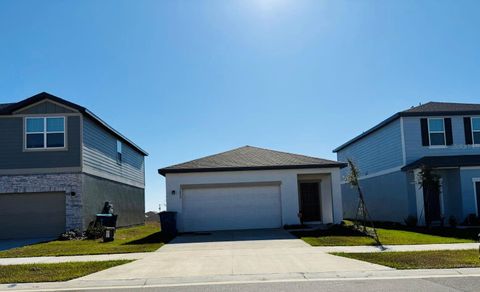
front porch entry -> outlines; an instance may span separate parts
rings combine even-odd
[[[298,190],[298,202],[300,223],[318,224],[328,222],[328,223],[333,222],[333,208],[331,174],[302,174],[297,176]]]
[[[424,203],[425,219],[427,224],[434,222],[440,222],[444,216],[442,208],[443,203],[442,188],[442,180],[440,183],[440,189],[433,187],[424,187],[423,190]]]
[[[300,212],[302,215],[302,222],[317,222],[321,221],[321,213],[320,182],[300,182],[299,185],[300,207]]]
[[[417,211],[418,225],[442,225],[447,223],[446,220],[452,215],[457,215],[451,212],[451,207],[445,206],[445,202],[452,202],[452,200],[460,200],[457,195],[460,191],[458,185],[449,183],[456,174],[457,169],[451,168],[453,169],[433,169],[432,174],[439,177],[439,187],[438,189],[432,181],[432,186],[421,182],[420,169],[415,169],[414,174],[416,197]]]

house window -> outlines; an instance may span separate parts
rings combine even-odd
[[[445,132],[445,126],[444,119],[442,118],[432,118],[428,120],[428,125],[429,133],[430,145],[435,146],[446,145]]]
[[[122,162],[122,142],[118,140],[117,141],[117,162],[120,163]]]
[[[65,147],[65,117],[29,117],[25,119],[25,149],[40,149],[61,148]]]
[[[475,144],[480,145],[480,117],[476,117],[471,119],[472,123],[472,128],[473,144]]]

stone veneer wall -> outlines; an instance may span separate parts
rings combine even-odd
[[[82,175],[79,173],[67,173],[63,174],[48,174],[26,175],[8,175],[0,176],[0,193],[20,193],[43,192],[65,192],[66,198],[66,230],[75,229],[83,230],[87,226],[83,226],[82,210],[83,206],[82,197]],[[71,192],[75,192],[75,196],[71,196]]]

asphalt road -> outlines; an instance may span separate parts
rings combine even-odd
[[[265,283],[233,284],[209,285],[178,286],[176,287],[153,287],[147,288],[139,286],[138,290],[147,291],[177,292],[220,291],[237,291],[241,292],[274,291],[288,292],[293,291],[353,291],[357,292],[374,291],[386,291],[390,292],[405,291],[436,291],[440,292],[447,291],[480,291],[480,277],[452,277],[448,278],[403,279],[362,280],[346,280],[324,281],[273,282]],[[134,291],[138,289],[129,287],[124,289],[102,289],[102,291]]]

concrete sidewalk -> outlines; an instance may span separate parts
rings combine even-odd
[[[0,258],[0,266],[3,265],[32,264],[39,263],[53,263],[76,262],[101,261],[118,260],[133,260],[142,259],[153,253],[127,253],[125,254],[113,254],[91,255],[74,256],[44,257],[37,257],[15,258]]]
[[[91,288],[102,290],[106,290],[118,288],[145,288],[176,287],[194,285],[223,284],[255,283],[278,282],[319,281],[332,281],[336,280],[347,281],[372,280],[385,279],[391,280],[396,279],[448,278],[455,277],[480,277],[480,268],[467,268],[465,269],[415,270],[377,270],[330,272],[306,273],[255,274],[239,275],[228,275],[184,277],[149,278],[117,280],[99,280],[79,279],[66,282],[44,283],[6,284],[0,284],[0,291],[74,291]]]
[[[455,244],[437,244],[415,245],[386,245],[382,248],[378,246],[324,246],[314,247],[314,248],[326,253],[340,252],[353,253],[359,253],[382,252],[391,252],[414,251],[421,251],[444,250],[462,250],[479,249],[479,243],[457,243]]]
[[[440,250],[458,250],[479,249],[479,243],[459,243],[457,244],[439,244],[417,245],[385,245],[383,251],[380,247],[374,246],[326,246],[312,247],[316,252],[327,253],[339,252],[354,253],[383,252],[417,251]],[[94,255],[46,257],[3,258],[0,258],[0,265],[32,264],[35,263],[52,263],[75,262],[97,261],[120,260],[137,260],[142,259],[154,254],[150,252],[148,253],[105,254],[99,255]],[[211,250],[214,249],[225,249],[225,241],[220,241],[216,243],[211,243],[207,245],[203,244],[197,244],[196,246],[192,243],[185,246],[175,246],[165,245],[161,250],[168,250],[173,247],[176,251],[184,250],[201,249]],[[302,247],[307,245],[302,241],[289,241],[288,246],[284,241],[283,248]],[[235,244],[238,247],[242,245],[242,241],[237,243],[230,241],[230,246],[234,248]],[[254,248],[263,242],[257,242],[252,241],[250,244]],[[178,239],[177,243],[180,243],[186,239],[182,237]],[[289,252],[296,253],[293,249]]]

